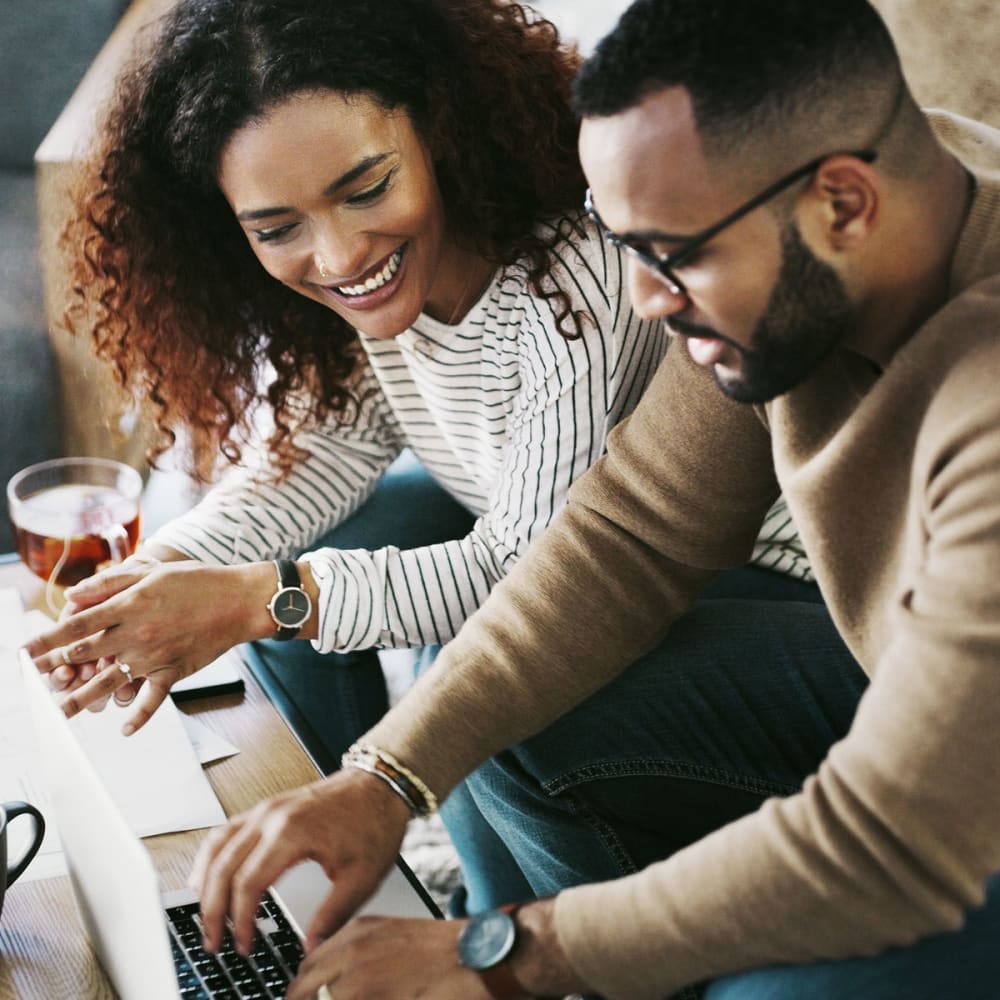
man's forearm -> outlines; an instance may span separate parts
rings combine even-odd
[[[366,736],[367,741],[389,750],[424,779],[441,799],[462,778],[490,756],[533,735],[588,697],[656,644],[717,570],[748,559],[761,523],[777,493],[769,456],[770,441],[752,410],[727,403],[717,391],[704,392],[704,374],[685,363],[670,368],[670,355],[632,417],[613,431],[607,455],[573,486],[569,504],[498,585],[403,701]],[[717,455],[724,453],[743,476],[721,475]],[[664,410],[675,433],[663,436]]]
[[[591,695],[657,642],[711,574],[674,564],[648,549],[637,551],[627,567],[638,586],[626,591],[608,570],[610,554],[620,546],[604,527],[583,546],[576,544],[577,520],[591,515],[569,508],[526,555],[399,704],[365,736],[365,741],[388,750],[426,781],[442,801],[454,785],[495,753],[531,737]],[[548,600],[553,581],[561,583],[560,600]],[[522,595],[536,592],[543,596],[530,600]]]

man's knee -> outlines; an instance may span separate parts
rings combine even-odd
[[[990,882],[986,905],[970,912],[964,926],[958,931],[933,935],[908,948],[894,948],[878,956],[804,965],[764,968],[723,978],[711,984],[705,996],[709,1000],[842,1000],[849,998],[876,1000],[995,1000],[1000,992],[1000,875]]]

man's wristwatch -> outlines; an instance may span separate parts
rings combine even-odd
[[[276,627],[275,639],[284,641],[294,639],[310,616],[312,609],[311,599],[301,585],[301,579],[295,563],[289,559],[279,559],[274,561],[277,573],[277,589],[267,608]]]
[[[461,933],[458,943],[459,964],[478,973],[484,985],[495,1000],[523,1000],[530,995],[517,980],[508,962],[518,942],[518,934],[514,916],[521,904],[513,903],[473,916]]]

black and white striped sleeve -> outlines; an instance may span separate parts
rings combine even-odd
[[[375,388],[363,403],[353,426],[342,426],[335,420],[296,439],[311,455],[295,466],[288,477],[278,482],[260,449],[249,456],[246,465],[231,470],[192,511],[162,527],[151,540],[177,549],[192,558],[212,564],[237,564],[297,553],[354,512],[370,495],[387,467],[403,448],[395,418],[370,375],[366,388]]]

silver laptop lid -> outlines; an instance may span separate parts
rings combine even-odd
[[[178,1000],[179,993],[164,920],[158,877],[146,849],[125,822],[30,659],[22,649],[21,664],[29,707],[32,715],[44,775],[79,911],[104,969],[122,1000]]]
[[[126,823],[100,777],[74,737],[70,722],[64,717],[27,654],[21,650],[21,667],[56,826],[62,840],[75,896],[81,916],[105,970],[123,1000],[177,1000],[179,992],[165,924],[164,906],[156,870],[143,844]],[[308,860],[281,875],[271,893],[301,937],[331,886],[318,863]],[[359,912],[363,914],[427,918],[438,916],[433,901],[399,861]],[[187,889],[169,895],[176,901],[193,898]]]

